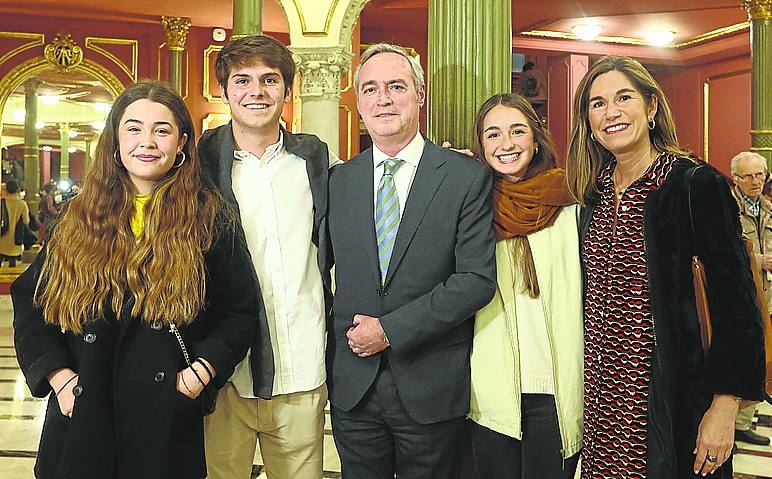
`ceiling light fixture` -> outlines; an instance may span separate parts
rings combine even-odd
[[[42,150],[48,152],[50,152],[54,149],[50,146],[46,145],[42,147]]]
[[[656,31],[647,33],[646,37],[646,41],[651,45],[656,46],[665,46],[671,44],[675,39],[675,32],[669,31]]]
[[[100,102],[92,103],[92,107],[97,111],[106,113],[110,111],[111,109],[111,105],[107,103]]]
[[[102,130],[105,128],[106,124],[104,121],[95,121],[91,123],[91,127],[95,129],[96,130]]]
[[[18,121],[22,121],[25,119],[26,113],[24,109],[16,108],[12,110],[12,115],[14,119]]]
[[[68,148],[68,152],[72,154],[76,152],[77,152],[77,148],[73,146],[69,147]]]
[[[76,130],[69,130],[68,133],[68,137],[70,138],[74,138],[78,136],[79,132]]]
[[[36,122],[35,127],[37,129],[41,129],[45,128],[46,125],[45,122],[41,121],[37,121],[39,122]]]
[[[579,39],[587,41],[594,40],[600,33],[602,29],[602,26],[595,24],[580,24],[572,27],[572,31]]]
[[[38,97],[42,103],[46,104],[47,105],[53,105],[57,104],[60,100],[61,99],[57,96],[46,95],[42,95]]]

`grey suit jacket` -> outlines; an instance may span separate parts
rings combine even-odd
[[[420,423],[429,424],[465,415],[469,411],[470,391],[470,354],[474,313],[490,301],[495,291],[495,242],[492,227],[491,187],[492,179],[489,169],[470,158],[427,141],[405,205],[385,283],[381,287],[373,215],[373,165],[371,149],[332,170],[330,181],[330,206],[328,220],[336,271],[336,291],[333,306],[332,325],[328,329],[328,384],[332,406],[347,411],[357,405],[375,379],[382,357],[388,356],[400,398],[411,417]],[[360,359],[348,347],[346,335],[354,315],[359,313],[379,317],[391,344],[383,353]]]
[[[290,152],[305,160],[310,186],[314,210],[312,240],[318,249],[317,262],[322,275],[325,297],[325,314],[329,316],[332,298],[331,289],[329,248],[327,244],[326,221],[328,196],[329,156],[327,145],[315,136],[306,134],[292,134],[281,128],[285,148]],[[235,213],[235,217],[239,219],[239,207],[232,188],[232,169],[234,158],[234,143],[231,122],[213,130],[208,130],[203,134],[198,146],[203,170],[208,178],[220,192]],[[272,388],[275,371],[270,336],[265,309],[261,308],[260,326],[251,348],[251,365],[254,394],[260,397],[268,399],[272,398]],[[253,267],[251,272],[256,277]]]

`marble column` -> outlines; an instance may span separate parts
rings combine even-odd
[[[168,80],[172,87],[181,95],[183,94],[182,58],[185,47],[186,37],[191,25],[191,18],[181,17],[172,17],[162,16],[161,24],[167,37],[167,44],[169,51],[169,63]]]
[[[476,111],[487,98],[494,94],[511,91],[511,0],[429,0],[428,69],[428,134],[430,139],[438,143],[447,140],[457,147],[467,148],[471,145],[473,123]]]
[[[752,145],[751,150],[760,154],[766,158],[768,166],[772,169],[772,0],[744,0],[741,5],[747,10],[751,24],[752,87],[752,110],[751,137]]]
[[[24,185],[28,200],[35,198],[40,189],[39,178],[40,163],[39,156],[39,142],[38,131],[36,127],[37,117],[37,91],[42,81],[35,79],[30,79],[24,82],[25,98],[25,113],[24,128],[25,140],[23,157]]]
[[[70,127],[69,123],[62,123],[59,125],[60,139],[60,160],[59,177],[57,180],[65,179],[69,177],[69,153],[70,139],[69,137]]]
[[[339,155],[339,112],[341,76],[350,68],[351,54],[342,47],[320,47],[298,48],[290,46],[300,77],[301,121],[301,131],[314,134],[327,144],[331,152]]]
[[[233,0],[233,24],[232,39],[235,39],[250,35],[258,34],[262,33],[262,0]]]

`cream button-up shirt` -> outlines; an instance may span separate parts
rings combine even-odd
[[[322,385],[326,379],[325,366],[325,324],[323,284],[317,261],[317,248],[311,241],[313,222],[313,202],[305,160],[286,151],[281,135],[279,141],[267,148],[260,158],[247,151],[235,150],[232,174],[232,187],[239,206],[240,217],[255,270],[257,274],[267,315],[275,366],[273,394],[278,395],[312,390]],[[231,379],[241,397],[254,398],[249,354],[237,367]],[[329,161],[331,166],[341,161],[331,152]]]

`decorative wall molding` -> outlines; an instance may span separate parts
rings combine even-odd
[[[85,37],[85,47],[101,54],[116,64],[121,70],[125,72],[132,81],[136,82],[138,78],[138,55],[139,43],[137,40],[113,38],[93,37]],[[127,46],[131,47],[131,58],[129,64],[120,59],[116,54],[106,49],[113,46]]]
[[[14,32],[0,32],[0,39],[4,38],[21,39],[26,39],[31,41],[22,44],[10,50],[0,57],[0,65],[14,56],[26,50],[39,46],[43,46],[45,42],[45,35],[38,33]]]
[[[71,34],[64,32],[59,32],[52,41],[52,42],[45,46],[43,56],[48,63],[59,71],[66,73],[79,65],[83,60],[84,56],[82,48],[72,39]]]

